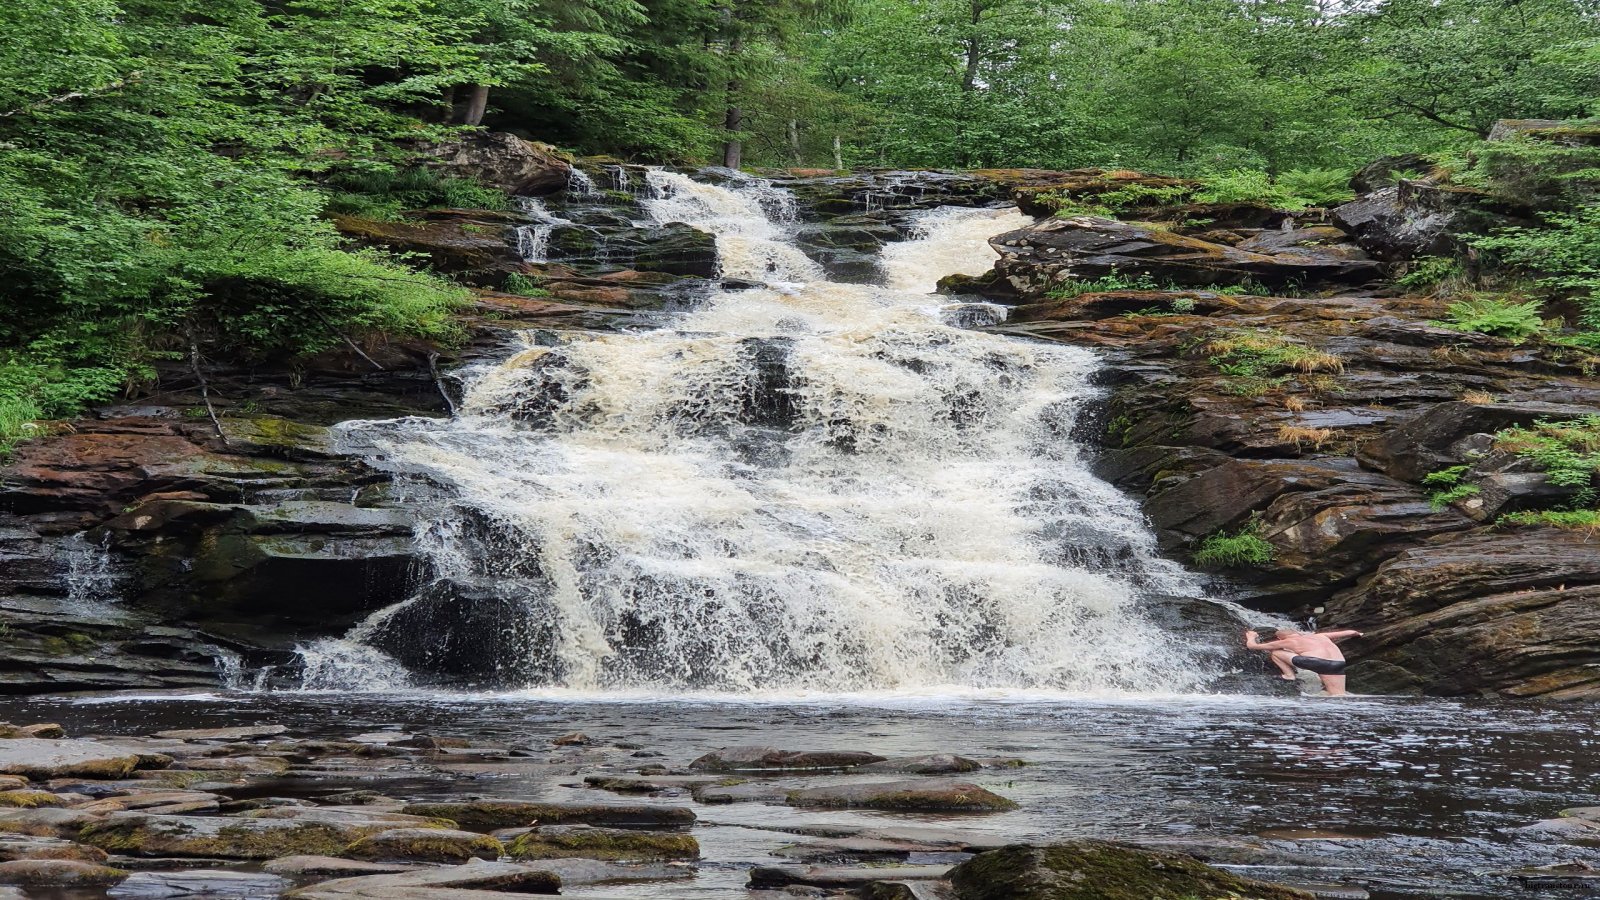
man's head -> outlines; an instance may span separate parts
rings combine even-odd
[[[1291,626],[1267,626],[1257,630],[1262,642],[1269,642],[1275,640],[1280,640],[1291,635],[1300,633],[1297,629]]]

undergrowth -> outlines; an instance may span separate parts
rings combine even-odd
[[[1545,329],[1546,324],[1540,316],[1542,302],[1535,300],[1518,303],[1508,299],[1493,297],[1474,297],[1451,303],[1448,308],[1447,320],[1435,323],[1443,327],[1464,332],[1475,332],[1508,339],[1520,344]]]
[[[1299,343],[1278,332],[1266,329],[1234,332],[1211,340],[1203,346],[1210,363],[1223,374],[1243,378],[1264,378],[1290,371],[1305,373],[1343,371],[1343,362],[1340,357]]]
[[[1194,561],[1199,565],[1211,568],[1237,568],[1247,566],[1262,566],[1271,562],[1275,555],[1275,548],[1259,535],[1259,524],[1252,522],[1232,535],[1224,531],[1219,531],[1205,538],[1194,554]]]
[[[1600,473],[1600,413],[1571,420],[1558,421],[1537,420],[1532,427],[1514,427],[1495,433],[1495,447],[1512,452],[1538,466],[1551,484],[1575,489],[1569,507],[1574,510],[1593,506],[1600,497],[1595,482]]]

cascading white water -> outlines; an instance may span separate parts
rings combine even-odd
[[[574,225],[571,220],[552,214],[539,199],[528,197],[517,197],[514,202],[519,211],[534,219],[534,223],[518,226],[515,230],[517,249],[520,256],[525,262],[536,263],[547,262],[550,239],[557,225]]]
[[[1202,682],[1194,645],[1153,623],[1143,598],[1196,591],[1181,569],[1160,559],[1136,505],[1089,472],[1067,432],[1091,388],[1092,353],[946,327],[929,286],[954,271],[981,271],[994,258],[983,239],[1020,224],[1017,213],[947,209],[923,219],[923,237],[884,253],[887,287],[831,283],[786,237],[793,200],[763,181],[702,184],[678,174],[652,170],[647,209],[657,222],[685,221],[715,233],[724,276],[767,285],[722,293],[662,330],[540,341],[475,377],[456,419],[352,423],[344,436],[434,511],[419,537],[438,578],[413,598],[372,616],[345,639],[308,648],[312,686],[389,687],[398,676],[389,658],[508,683],[590,690],[906,690],[949,686],[1151,691],[1186,690]]]

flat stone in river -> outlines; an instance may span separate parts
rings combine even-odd
[[[642,805],[565,803],[510,800],[476,800],[460,802],[432,802],[407,804],[401,811],[407,814],[451,819],[464,829],[486,831],[535,825],[568,824],[638,827],[691,825],[695,820],[695,814],[688,808]]]
[[[85,740],[23,739],[0,740],[0,774],[15,774],[37,779],[61,778],[71,776],[114,779],[127,777],[139,763],[138,756],[117,748]]]
[[[793,790],[787,793],[787,804],[798,807],[861,808],[889,811],[922,812],[993,812],[1017,809],[1016,803],[976,785],[964,782],[931,779],[927,780],[843,785]]]

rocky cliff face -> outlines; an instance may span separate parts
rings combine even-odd
[[[1588,355],[1551,345],[1524,344],[1438,326],[1446,304],[1390,286],[1375,260],[1405,259],[1452,245],[1463,222],[1504,221],[1505,209],[1467,190],[1386,184],[1336,210],[1206,234],[1197,226],[1162,229],[1094,217],[1055,218],[993,240],[1002,258],[989,277],[953,280],[948,290],[980,292],[1012,307],[1002,332],[1104,349],[1111,391],[1098,424],[1103,475],[1140,496],[1167,549],[1205,561],[1208,542],[1249,534],[1258,557],[1218,573],[1245,604],[1363,630],[1367,637],[1350,645],[1352,690],[1600,697],[1600,624],[1592,613],[1600,553],[1594,533],[1505,523],[1502,514],[1555,507],[1575,494],[1495,437],[1509,429],[1600,413],[1600,387]],[[1076,292],[1071,279],[1111,275],[1170,288]],[[1440,471],[1467,488],[1450,497],[1423,480]],[[1294,285],[1296,296],[1274,296],[1273,286]]]

